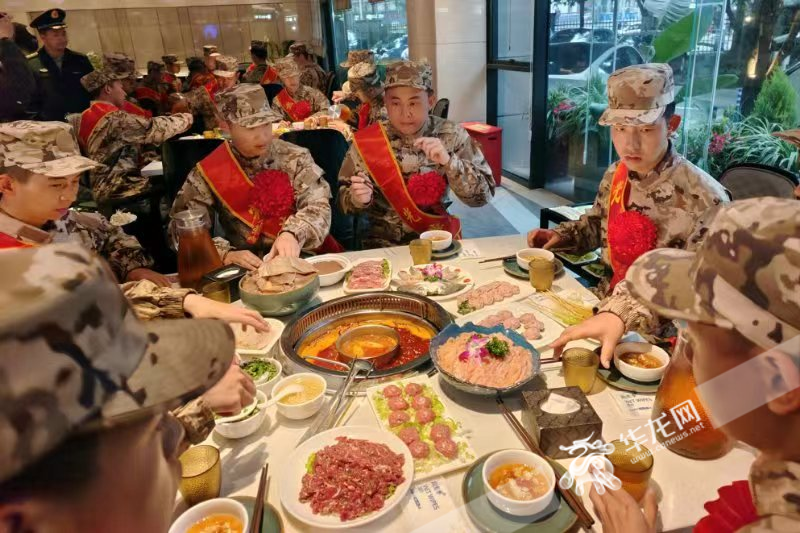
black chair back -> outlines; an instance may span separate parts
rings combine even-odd
[[[771,196],[785,198],[794,198],[794,190],[798,183],[798,177],[792,173],[780,168],[754,163],[745,163],[729,166],[720,176],[719,181],[730,193],[733,200]]]
[[[272,105],[272,102],[275,97],[279,93],[283,90],[283,85],[276,83],[271,83],[269,84],[262,85],[268,100],[269,104]]]
[[[448,98],[443,98],[438,100],[431,111],[431,115],[446,119],[448,118],[450,102]]]
[[[337,80],[335,72],[327,72],[325,82],[325,94],[329,101],[331,100],[335,89]]]
[[[291,131],[282,135],[280,139],[308,149],[315,162],[325,173],[325,178],[331,188],[332,198],[332,218],[331,235],[348,250],[352,250],[356,248],[353,217],[342,213],[338,206],[338,174],[348,150],[349,145],[341,133],[332,129],[318,129],[314,130]]]
[[[165,187],[168,200],[171,205],[185,181],[189,173],[195,165],[208,155],[222,143],[222,139],[172,139],[162,144],[162,158]]]

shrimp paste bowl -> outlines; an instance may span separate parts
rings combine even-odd
[[[515,516],[531,516],[540,513],[546,509],[553,499],[556,481],[554,472],[552,467],[546,460],[532,452],[525,450],[502,450],[491,455],[484,463],[482,470],[482,477],[487,497],[494,507],[502,511]],[[535,498],[528,500],[519,500],[510,498],[502,494],[493,488],[489,481],[491,475],[494,470],[507,464],[521,464],[532,467],[543,474],[547,481],[548,487],[547,491]]]
[[[469,322],[461,326],[451,323],[432,339],[430,346],[430,357],[441,376],[443,380],[458,390],[471,394],[481,396],[492,396],[510,394],[518,391],[535,377],[540,371],[540,354],[524,337],[517,332],[505,329],[500,325],[490,328],[479,326]],[[522,348],[530,354],[532,366],[530,375],[514,384],[502,388],[486,386],[468,382],[454,376],[444,369],[440,363],[438,356],[439,349],[450,339],[457,337],[463,333],[476,334],[487,336],[502,334],[512,341],[514,345]]]

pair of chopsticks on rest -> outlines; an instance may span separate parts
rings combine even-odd
[[[268,476],[269,464],[267,463],[261,468],[261,475],[254,508],[249,530],[249,533],[260,533],[263,519],[264,505],[264,501],[266,496],[268,485]]]
[[[530,451],[538,455],[550,463],[552,461],[539,447],[522,425],[505,404],[499,394],[496,399],[503,416],[512,428],[515,433]],[[556,488],[572,509],[576,512],[580,525],[586,529],[590,530],[595,521],[584,505],[582,499],[573,493],[571,490],[562,488],[559,483],[561,475],[554,467],[555,482]]]

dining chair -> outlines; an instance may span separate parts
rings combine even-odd
[[[450,102],[448,98],[443,98],[438,100],[431,111],[431,115],[446,119],[448,119]]]
[[[794,198],[794,190],[798,183],[797,175],[777,167],[753,163],[742,163],[729,166],[720,176],[719,181],[730,193],[733,200],[770,196],[785,198]]]

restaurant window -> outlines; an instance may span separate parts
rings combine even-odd
[[[683,120],[674,138],[675,149],[716,178],[730,165],[745,162],[763,163],[797,172],[796,149],[770,135],[775,131],[798,126],[798,94],[800,90],[800,3],[780,0],[711,0],[666,2],[551,0],[547,6],[549,17],[528,17],[534,32],[529,41],[546,43],[546,59],[541,49],[529,48],[530,64],[522,61],[512,66],[535,74],[546,61],[546,93],[537,95],[536,83],[520,83],[520,76],[490,75],[489,118],[501,125],[512,123],[515,139],[504,147],[504,172],[531,187],[544,187],[574,201],[592,200],[606,167],[616,158],[607,128],[597,123],[607,104],[606,83],[613,70],[649,61],[670,63],[675,75],[677,112]],[[509,68],[496,44],[509,39],[510,24],[500,14],[512,8],[517,15],[534,9],[534,1],[490,0],[497,15],[490,19],[489,55],[496,60],[498,69]],[[527,90],[530,97],[527,147],[518,142],[525,125],[510,121],[504,96],[513,90]],[[527,149],[534,163],[528,176],[519,172],[520,151]],[[525,116],[517,98],[513,116]],[[537,41],[537,32],[544,32],[545,39]]]
[[[409,58],[406,7],[406,0],[347,0],[334,2],[329,6],[332,10],[334,62],[337,66],[347,58],[348,51],[359,49],[370,49],[374,51],[376,61],[384,64],[392,61]],[[347,76],[342,70],[341,75]]]

